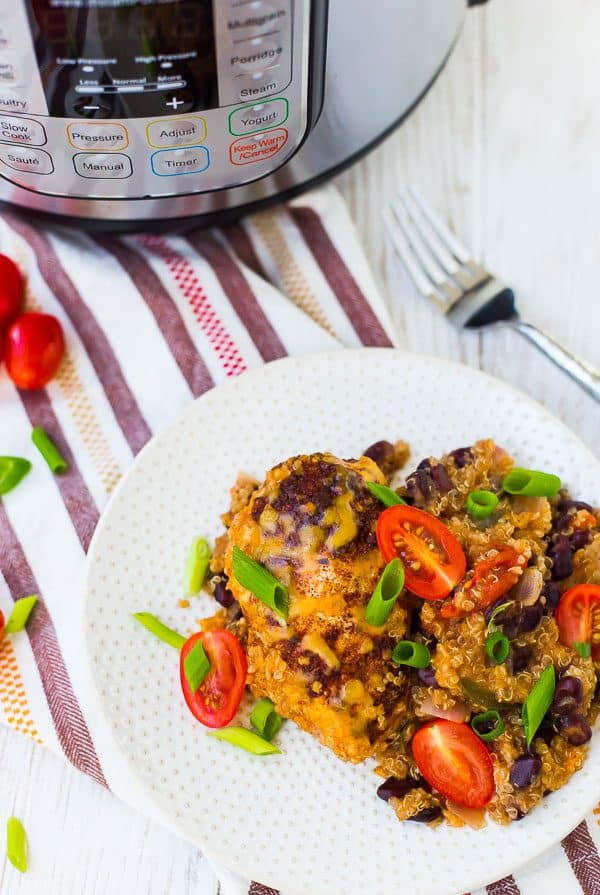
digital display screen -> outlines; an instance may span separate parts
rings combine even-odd
[[[29,11],[37,58],[50,115],[57,117],[91,118],[129,118],[176,114],[218,107],[218,90],[212,0],[70,0],[29,0]]]

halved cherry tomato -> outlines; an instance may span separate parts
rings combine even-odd
[[[495,792],[492,758],[483,743],[467,724],[441,719],[436,719],[424,725],[413,736],[411,743],[414,758],[421,774],[434,789],[458,804],[470,808],[480,808],[488,804]]]
[[[180,655],[180,676],[182,689],[186,702],[192,713],[202,724],[212,728],[220,728],[225,726],[234,718],[243,697],[247,676],[247,660],[243,649],[237,637],[231,632],[219,629],[214,631],[201,632],[191,636],[182,647]],[[210,663],[210,670],[198,689],[192,694],[184,673],[184,660],[197,641],[201,642]]]
[[[23,299],[23,283],[21,273],[11,258],[0,253],[0,330],[5,330],[19,314],[21,310]]]
[[[511,547],[506,545],[492,543],[493,555],[475,564],[473,577],[441,608],[440,613],[444,618],[452,618],[466,615],[474,611],[480,611],[491,605],[517,582],[527,562],[527,558]],[[463,606],[465,599],[475,605],[468,610],[464,610]]]
[[[63,357],[65,349],[64,337],[61,325],[54,316],[32,312],[23,314],[13,322],[7,331],[5,345],[5,362],[9,375],[18,388],[32,390],[41,388],[47,384],[57,372]]]
[[[592,584],[583,584],[573,586],[563,593],[555,612],[555,617],[559,630],[559,639],[564,645],[571,646],[577,642],[590,643],[592,650],[591,654],[594,661],[600,661],[600,586]]]
[[[376,532],[379,548],[387,563],[398,556],[403,560],[406,578],[406,587],[413,593],[427,600],[438,600],[447,596],[466,573],[466,557],[459,543],[446,526],[434,516],[417,508],[406,505],[388,507],[379,517]]]

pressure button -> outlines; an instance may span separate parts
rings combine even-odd
[[[92,151],[114,152],[127,148],[129,142],[127,129],[121,124],[116,123],[90,122],[72,122],[67,127],[67,135],[71,146],[77,149]]]

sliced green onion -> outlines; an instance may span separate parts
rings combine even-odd
[[[284,720],[275,710],[273,702],[267,698],[263,698],[257,702],[250,716],[250,721],[252,725],[261,737],[270,742],[278,732],[282,725]]]
[[[243,727],[228,727],[213,731],[207,734],[207,735],[227,742],[248,752],[255,755],[260,755],[281,754],[281,750],[276,746],[257,734]]]
[[[387,486],[372,482],[367,482],[367,486],[374,497],[380,501],[386,506],[403,505],[406,503],[397,493]]]
[[[68,464],[54,443],[42,427],[36,427],[32,430],[31,437],[32,441],[39,451],[49,467],[54,474],[61,474],[68,470]]]
[[[488,622],[487,629],[488,633],[494,633],[497,629],[496,625],[495,620],[499,614],[500,614],[512,605],[516,601],[507,601],[497,607],[492,613]]]
[[[196,595],[200,592],[208,571],[211,555],[210,547],[205,538],[197,537],[192,542],[189,549],[184,574],[184,588],[188,596]]]
[[[366,607],[365,618],[368,624],[379,627],[386,622],[398,598],[404,587],[405,575],[402,560],[395,558],[387,564]]]
[[[582,658],[586,659],[591,657],[591,643],[587,642],[578,641],[573,643],[574,648]]]
[[[0,495],[6,494],[16,487],[29,471],[31,468],[31,463],[27,460],[23,458],[10,456],[0,456]]]
[[[183,664],[185,677],[192,694],[196,692],[206,677],[210,670],[210,662],[201,642],[198,640],[186,655]]]
[[[289,596],[287,588],[283,585],[263,566],[253,560],[238,547],[234,546],[232,556],[233,573],[238,583],[247,589],[262,602],[284,619],[287,619],[289,612]]]
[[[7,819],[7,855],[8,859],[14,867],[22,873],[27,872],[27,838],[25,830],[20,820],[14,816]]]
[[[6,624],[5,631],[8,634],[13,634],[23,630],[27,622],[32,611],[38,600],[37,594],[19,599],[15,602]]]
[[[499,502],[498,496],[494,493],[488,490],[474,490],[469,493],[466,504],[467,511],[474,519],[483,519],[488,517],[493,513]]]
[[[399,641],[394,648],[392,655],[392,659],[395,664],[401,665],[405,665],[419,669],[427,668],[430,664],[431,658],[429,651],[426,646],[421,643],[407,640],[405,641]]]
[[[180,650],[186,641],[186,638],[181,635],[177,632],[169,628],[160,621],[157,617],[150,613],[143,612],[133,614],[134,618],[149,631],[159,639],[176,649]]]
[[[498,631],[491,634],[486,638],[485,645],[485,649],[488,656],[493,663],[497,665],[501,664],[506,661],[510,650],[510,644],[508,638],[502,632]]]
[[[555,474],[515,467],[505,477],[502,484],[503,489],[509,494],[527,496],[553,498],[561,488],[561,479]]]
[[[556,682],[554,667],[550,664],[542,673],[540,677],[530,692],[522,708],[522,721],[526,736],[528,746],[530,745],[543,719],[552,703],[554,695]]]
[[[473,704],[484,707],[489,710],[500,710],[509,707],[508,703],[501,703],[497,700],[492,692],[481,686],[473,680],[469,678],[461,678],[460,683],[461,687],[466,695]]]
[[[493,741],[504,732],[504,724],[497,710],[491,710],[478,715],[472,719],[471,726],[474,731],[481,740],[487,742]],[[491,730],[485,731],[485,727],[491,722],[494,722],[494,726]]]

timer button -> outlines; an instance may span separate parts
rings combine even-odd
[[[21,146],[7,147],[3,145],[0,149],[0,162],[12,169],[21,172],[30,174],[47,175],[51,174],[54,170],[54,168],[51,156],[44,150]]]
[[[158,176],[176,176],[188,174],[200,173],[208,169],[210,162],[209,151],[201,145],[184,149],[160,150],[152,154],[150,161],[153,173]]]
[[[288,100],[284,98],[278,98],[251,105],[244,106],[231,112],[229,116],[229,130],[232,135],[239,136],[278,127],[287,120],[289,112]]]
[[[26,119],[7,114],[0,114],[0,141],[27,145],[38,146],[44,145],[47,141],[46,133],[43,126],[38,122],[30,119]]]
[[[67,127],[67,135],[72,148],[87,150],[116,151],[127,148],[129,141],[127,129],[121,124],[92,122],[80,123],[70,123]]]

